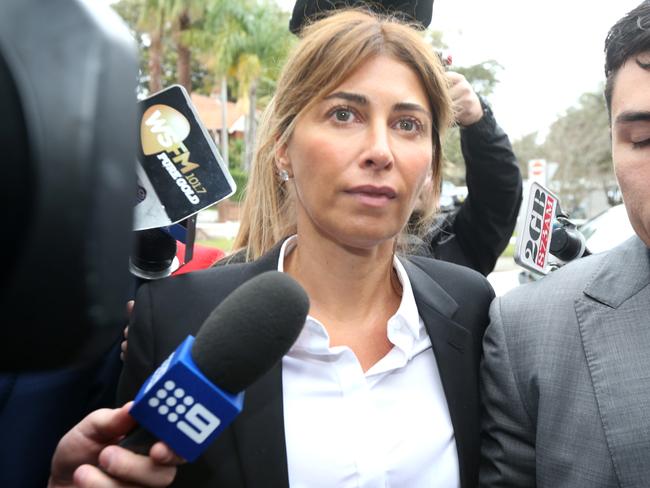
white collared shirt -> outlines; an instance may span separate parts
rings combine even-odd
[[[319,321],[308,315],[303,331],[282,362],[284,418],[290,488],[409,488],[460,487],[458,460],[453,429],[430,339],[419,315],[408,276],[398,259],[394,257],[394,267],[402,286],[402,300],[396,313],[387,321],[387,336],[393,347],[385,356],[364,373],[356,356],[348,346],[331,347],[327,331]],[[278,270],[283,272],[284,258],[295,246],[296,236],[286,240],[280,252]]]

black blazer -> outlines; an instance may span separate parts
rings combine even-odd
[[[402,259],[410,280],[418,309],[431,339],[454,429],[460,467],[461,487],[466,488],[477,486],[479,455],[479,400],[478,377],[482,337],[488,322],[488,308],[494,294],[487,280],[478,273],[460,266],[423,257]],[[263,272],[277,269],[280,245],[266,255],[251,263],[222,266],[154,282],[140,287],[129,331],[128,352],[118,391],[118,401],[124,402],[132,399],[145,380],[188,334],[195,334],[214,307],[243,282]],[[174,486],[198,487],[253,488],[288,487],[288,477],[283,418],[282,371],[280,362],[246,390],[244,411],[218,438],[198,461],[180,467]]]

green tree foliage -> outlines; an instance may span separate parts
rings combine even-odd
[[[294,38],[288,31],[288,15],[279,8],[276,3],[270,0],[249,0],[231,4],[227,9],[209,10],[207,17],[211,28],[204,41],[212,42],[216,49],[214,66],[218,72],[235,78],[237,82],[237,100],[247,110],[245,148],[242,167],[245,171],[249,171],[256,135],[256,112],[258,108],[258,94],[262,95],[265,102],[268,102],[268,95],[274,89],[276,76]]]
[[[584,93],[575,105],[571,107],[552,124],[545,140],[542,144],[537,142],[538,136],[536,132],[524,136],[513,142],[513,149],[520,163],[523,176],[527,178],[527,166],[530,159],[545,159],[558,164],[558,169],[548,183],[549,187],[558,194],[563,203],[563,207],[568,211],[582,206],[588,195],[595,191],[606,191],[616,186],[612,163],[609,123],[605,102],[601,90]]]
[[[528,165],[528,161],[532,159],[547,159],[546,151],[543,144],[538,143],[538,132],[534,132],[525,135],[514,141],[512,141],[513,150],[517,158],[523,177],[527,179]]]
[[[242,0],[235,2],[224,0],[120,0],[112,6],[129,25],[140,45],[141,65],[139,93],[145,95],[174,83],[180,83],[189,90],[209,95],[215,92],[224,92],[222,100],[230,94],[230,100],[239,102],[247,111],[244,157],[238,158],[244,171],[249,168],[256,134],[256,112],[267,104],[274,89],[279,69],[294,39],[288,29],[289,14],[283,12],[273,0]],[[226,137],[224,150],[230,146]],[[221,85],[228,87],[222,91]]]
[[[545,158],[560,164],[554,179],[555,189],[563,201],[571,201],[579,204],[592,190],[601,190],[605,192],[616,184],[613,172],[608,115],[602,91],[582,94],[576,106],[570,108],[552,124],[544,145]]]
[[[112,6],[130,28],[133,35],[138,44],[140,60],[140,70],[138,82],[138,94],[142,97],[178,82],[177,68],[178,64],[178,52],[171,31],[171,22],[166,20],[162,10],[156,14],[154,10],[150,10],[155,6],[153,1],[137,0],[121,0]],[[191,91],[197,91],[204,94],[208,94],[212,91],[214,84],[214,78],[208,68],[194,55],[190,60],[190,69]],[[163,27],[158,33],[155,29],[158,23],[151,20],[157,18]]]
[[[231,175],[235,181],[237,186],[237,190],[231,199],[236,201],[240,201],[242,200],[247,183],[248,175],[249,174],[242,169],[242,161],[244,154],[244,141],[240,139],[230,139],[229,144],[229,170]]]
[[[453,70],[465,76],[477,93],[483,97],[488,98],[493,93],[494,89],[498,83],[498,73],[504,68],[496,61],[491,59],[477,64],[465,67],[452,67]]]
[[[221,3],[216,0],[207,1],[205,0],[157,0],[158,3],[162,3],[167,15],[170,19],[172,36],[177,56],[176,63],[177,82],[186,88],[188,92],[192,92],[192,53],[196,48],[193,33],[201,30],[205,27],[203,22],[208,6],[216,2]]]
[[[498,74],[502,67],[497,61],[490,59],[474,65],[466,66],[453,65],[448,68],[463,75],[470,83],[475,91],[480,95],[488,99],[498,83]],[[460,185],[464,184],[465,176],[465,165],[460,146],[460,129],[455,126],[448,130],[443,145],[443,150],[445,162],[443,169],[444,178]],[[443,39],[443,34],[438,31],[427,31],[425,35],[428,41],[435,49],[443,54],[449,48]]]
[[[225,0],[121,0],[111,5],[129,26],[139,44],[141,60],[141,91],[145,93],[157,90],[182,79],[183,75],[179,73],[179,52],[188,47],[191,52],[190,66],[191,90],[197,90],[202,93],[209,93],[225,74],[229,77],[229,86],[235,94],[246,95],[248,86],[255,77],[255,73],[261,73],[259,78],[260,94],[264,101],[268,101],[268,94],[273,91],[277,74],[293,39],[288,30],[289,14],[283,13],[273,0],[243,0],[236,2]],[[154,76],[159,76],[158,86],[153,90],[150,85]],[[156,37],[160,37],[160,43],[156,43]]]

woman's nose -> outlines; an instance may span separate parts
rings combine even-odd
[[[389,168],[394,163],[394,159],[390,145],[389,140],[388,128],[384,127],[372,127],[367,134],[367,145],[362,160],[362,164],[366,167],[371,167],[379,170]]]

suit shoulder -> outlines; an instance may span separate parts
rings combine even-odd
[[[494,298],[494,292],[488,280],[480,273],[467,267],[426,257],[408,258],[411,263],[430,277],[457,305],[457,309],[454,315],[454,319],[468,328],[480,330],[480,336],[487,325],[489,307]]]
[[[522,285],[499,297],[493,302],[490,312],[492,321],[500,323],[512,344],[526,344],[528,348],[536,349],[548,341],[558,340],[568,342],[567,336],[573,337],[576,332],[576,315],[575,304],[577,299],[583,296],[583,292],[588,284],[598,272],[603,263],[604,254],[592,256],[575,261],[533,283]]]
[[[175,290],[179,288],[189,289],[193,289],[207,286],[220,288],[225,287],[231,288],[240,284],[254,276],[255,272],[249,264],[241,263],[213,267],[166,278],[148,283],[153,293],[158,293]]]
[[[142,286],[136,297],[136,309],[142,293],[146,293],[148,297],[147,302],[151,308],[152,320],[156,323],[158,328],[164,330],[171,328],[186,328],[177,324],[185,324],[190,326],[185,329],[189,332],[196,331],[212,310],[226,297],[239,286],[256,275],[259,271],[247,264],[229,265],[197,271],[153,281]]]
[[[476,287],[476,290],[491,290],[491,286],[486,278],[480,273],[468,267],[432,258],[420,256],[409,256],[408,260],[412,262],[446,288],[450,286],[454,288],[458,286],[466,289]]]
[[[501,299],[506,304],[524,303],[528,305],[536,301],[551,301],[558,304],[566,303],[571,305],[575,299],[583,290],[601,266],[606,255],[604,253],[576,260],[567,264],[561,268],[534,282],[517,287],[504,295]]]

